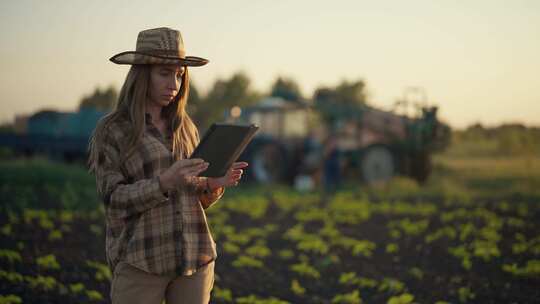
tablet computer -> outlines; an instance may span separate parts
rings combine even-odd
[[[254,124],[246,125],[223,123],[213,123],[207,131],[196,148],[189,158],[200,158],[209,163],[208,168],[199,174],[200,176],[211,177],[221,177],[225,175],[232,164],[236,161],[253,137],[259,128]]]

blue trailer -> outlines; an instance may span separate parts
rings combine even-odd
[[[38,112],[29,117],[23,132],[15,133],[6,133],[0,134],[0,146],[9,148],[17,155],[31,156],[36,155],[44,155],[50,158],[67,161],[84,160],[87,156],[88,141],[99,119],[107,113],[93,108],[84,108],[76,112],[62,112],[47,110]]]

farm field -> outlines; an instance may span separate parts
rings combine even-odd
[[[235,189],[228,189],[224,197],[213,207],[207,210],[209,222],[218,246],[218,259],[211,303],[538,303],[540,293],[540,158],[491,159],[451,158],[440,156],[435,159],[435,171],[428,183],[421,187],[409,179],[397,178],[387,184],[368,187],[349,183],[332,195],[319,192],[301,193],[284,186],[254,186],[245,184]],[[110,272],[105,262],[103,209],[95,193],[94,180],[80,167],[50,163],[42,160],[24,161],[0,162],[0,199],[3,203],[0,218],[0,303],[108,303]]]

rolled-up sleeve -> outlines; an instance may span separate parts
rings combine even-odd
[[[120,169],[119,162],[119,153],[117,148],[112,144],[106,142],[103,146],[99,153],[98,163],[96,167],[96,181],[98,193],[105,205],[106,210],[109,215],[114,218],[124,218],[132,216],[145,211],[161,203],[165,202],[169,199],[162,189],[160,185],[158,176],[151,178],[139,180],[133,183],[128,183],[127,179]]]
[[[207,177],[200,177],[195,184],[196,191],[198,195],[200,203],[205,210],[217,202],[223,195],[225,191],[225,187],[220,187],[212,191],[208,191],[207,186]]]

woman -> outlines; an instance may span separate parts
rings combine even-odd
[[[222,197],[225,187],[237,185],[247,164],[243,162],[234,163],[225,176],[220,178],[206,178],[197,176],[209,166],[201,159],[187,159],[199,141],[198,130],[186,112],[189,89],[188,66],[201,66],[209,62],[201,57],[186,56],[180,31],[168,28],[156,28],[140,32],[137,39],[136,51],[119,53],[110,59],[114,63],[132,65],[121,89],[116,109],[100,120],[90,141],[89,154],[89,167],[96,177],[97,190],[105,205],[106,221],[106,256],[113,275],[111,286],[111,298],[113,303],[131,303],[160,304],[164,299],[169,303],[208,303],[214,279],[215,244],[209,230],[204,210]]]

